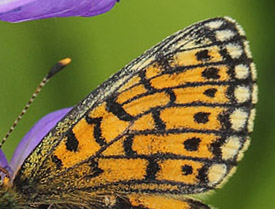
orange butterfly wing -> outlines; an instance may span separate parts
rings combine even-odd
[[[117,205],[120,196],[124,202],[139,208],[138,202],[146,208],[162,209],[166,203],[159,203],[160,198],[169,205],[180,201],[183,208],[208,207],[196,201],[173,195],[196,194],[205,192],[220,186],[235,169],[249,143],[248,134],[252,131],[255,112],[254,106],[257,99],[256,72],[243,30],[230,18],[214,18],[193,25],[169,37],[132,62],[100,86],[71,111],[42,141],[24,163],[14,181],[16,187],[26,194],[35,189],[38,200],[48,204],[73,204],[98,208],[106,206],[106,197],[113,197],[109,207]],[[168,193],[172,198],[166,197]]]

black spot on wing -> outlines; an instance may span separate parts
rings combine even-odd
[[[211,98],[214,98],[217,91],[217,89],[215,88],[210,88],[206,90],[205,90],[203,94]]]
[[[173,90],[169,89],[167,89],[166,92],[169,96],[170,100],[170,105],[174,104],[174,103],[176,100],[176,96]]]
[[[105,146],[107,144],[105,140],[102,136],[101,125],[102,118],[90,118],[89,116],[85,116],[87,117],[85,118],[87,123],[90,124],[95,124],[94,130],[94,134],[93,132],[96,142],[101,146]]]
[[[161,120],[160,116],[160,112],[156,110],[153,110],[152,113],[153,118],[157,129],[160,130],[165,131],[166,126],[164,122]]]
[[[224,144],[225,140],[221,138],[215,141],[211,144],[209,150],[210,148],[210,150],[215,156],[215,157],[219,159],[219,157],[220,159],[222,155],[221,146]]]
[[[214,67],[208,67],[210,68],[206,68],[202,73],[202,76],[207,79],[219,79],[220,77],[221,76],[217,73],[219,73],[219,69]]]
[[[193,169],[192,166],[188,165],[185,165],[181,167],[182,173],[182,174],[186,176],[192,174],[193,173]]]
[[[209,182],[207,174],[208,173],[209,165],[207,164],[205,165],[200,169],[196,178],[203,184],[207,184]]]
[[[67,139],[65,143],[66,147],[67,150],[75,152],[77,151],[79,142],[78,141],[77,139],[71,129],[66,135],[67,135]]]
[[[230,110],[222,112],[218,117],[218,119],[220,122],[222,126],[222,129],[225,130],[231,129],[230,114],[234,111],[230,109]]]
[[[211,57],[208,53],[210,52],[207,50],[202,50],[198,52],[197,51],[196,56],[198,61],[206,61],[210,59],[211,59]]]
[[[155,157],[152,157],[148,158],[148,164],[147,166],[145,179],[148,180],[155,180],[157,172],[161,169],[160,168],[158,164],[157,159],[153,158]]]
[[[154,89],[151,85],[149,80],[147,79],[146,78],[146,71],[141,71],[139,74],[139,76],[141,80],[140,82],[142,83],[147,90],[149,92],[153,92],[154,90]]]
[[[194,138],[186,139],[188,140],[184,141],[183,145],[184,143],[184,148],[189,151],[197,151],[199,147],[199,145],[201,141],[201,139],[196,137],[192,137]]]
[[[55,155],[52,155],[51,158],[53,163],[54,161],[55,165],[56,163],[57,169],[61,169],[62,165],[63,165],[61,160]]]
[[[106,107],[107,111],[108,111],[112,113],[116,116],[121,120],[126,121],[131,121],[135,118],[129,114],[124,110],[122,106],[115,101],[115,97],[111,97],[107,99],[106,103]]]
[[[134,135],[128,135],[124,142],[123,141],[123,145],[126,156],[135,156],[137,155],[136,151],[133,150],[132,147]]]
[[[194,120],[195,122],[204,124],[208,122],[209,121],[209,117],[210,113],[203,112],[199,112],[194,115]]]

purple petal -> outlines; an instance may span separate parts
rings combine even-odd
[[[117,0],[0,0],[4,2],[0,4],[0,20],[11,22],[19,22],[40,19],[55,17],[83,16],[93,16],[101,14],[108,11],[113,7]]]
[[[69,108],[65,108],[48,114],[38,121],[23,138],[17,147],[14,153],[10,163],[10,167],[12,168],[14,176],[17,173],[18,169],[19,169],[26,158],[40,142],[45,135],[56,125],[58,121],[62,119],[72,108],[71,107]]]
[[[8,162],[5,156],[5,155],[1,149],[0,150],[0,167],[4,168],[5,167],[8,165]]]
[[[12,171],[8,164],[8,162],[5,155],[1,149],[0,150],[0,167],[1,167],[7,170],[10,175],[11,177],[12,175]],[[0,174],[0,180],[3,179],[4,175],[1,171]]]
[[[26,4],[30,3],[31,2],[36,0],[1,0],[0,3],[0,13],[3,13],[11,10],[15,10],[14,9]]]

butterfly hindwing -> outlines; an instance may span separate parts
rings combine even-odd
[[[199,202],[187,199],[170,199],[163,196],[149,196],[153,194],[173,195],[202,193],[218,187],[234,170],[249,142],[248,134],[252,129],[255,112],[254,107],[256,100],[255,70],[243,30],[230,18],[214,18],[193,25],[169,37],[129,64],[100,86],[71,111],[42,141],[24,163],[15,179],[15,186],[20,188],[24,194],[35,188],[45,202],[57,202],[57,198],[52,193],[59,193],[64,202],[73,200],[78,201],[97,202],[94,198],[98,195],[116,193],[134,203],[134,194],[140,194],[139,199],[146,199],[144,208],[153,209],[149,203],[158,198],[169,201],[181,201],[188,206],[181,208],[198,208]],[[82,191],[88,196],[83,199],[75,196]],[[154,209],[164,208],[160,202]],[[16,182],[26,182],[26,187]],[[137,204],[134,208],[142,208]]]
[[[115,209],[121,209],[119,208],[128,209],[165,209],[169,208],[178,209],[209,209],[211,208],[198,201],[189,198],[181,199],[180,200],[176,198],[164,196],[162,195],[141,195],[133,194],[123,198],[118,197],[113,201],[114,205],[110,208]],[[110,204],[113,202],[109,200]]]

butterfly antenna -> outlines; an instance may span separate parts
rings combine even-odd
[[[20,120],[21,120],[23,116],[29,108],[38,95],[42,89],[54,75],[55,75],[65,67],[69,64],[70,64],[71,60],[70,58],[65,58],[61,60],[51,68],[47,75],[43,78],[27,103],[21,112],[15,120],[11,127],[2,140],[0,144],[0,149],[11,134],[17,125]]]

